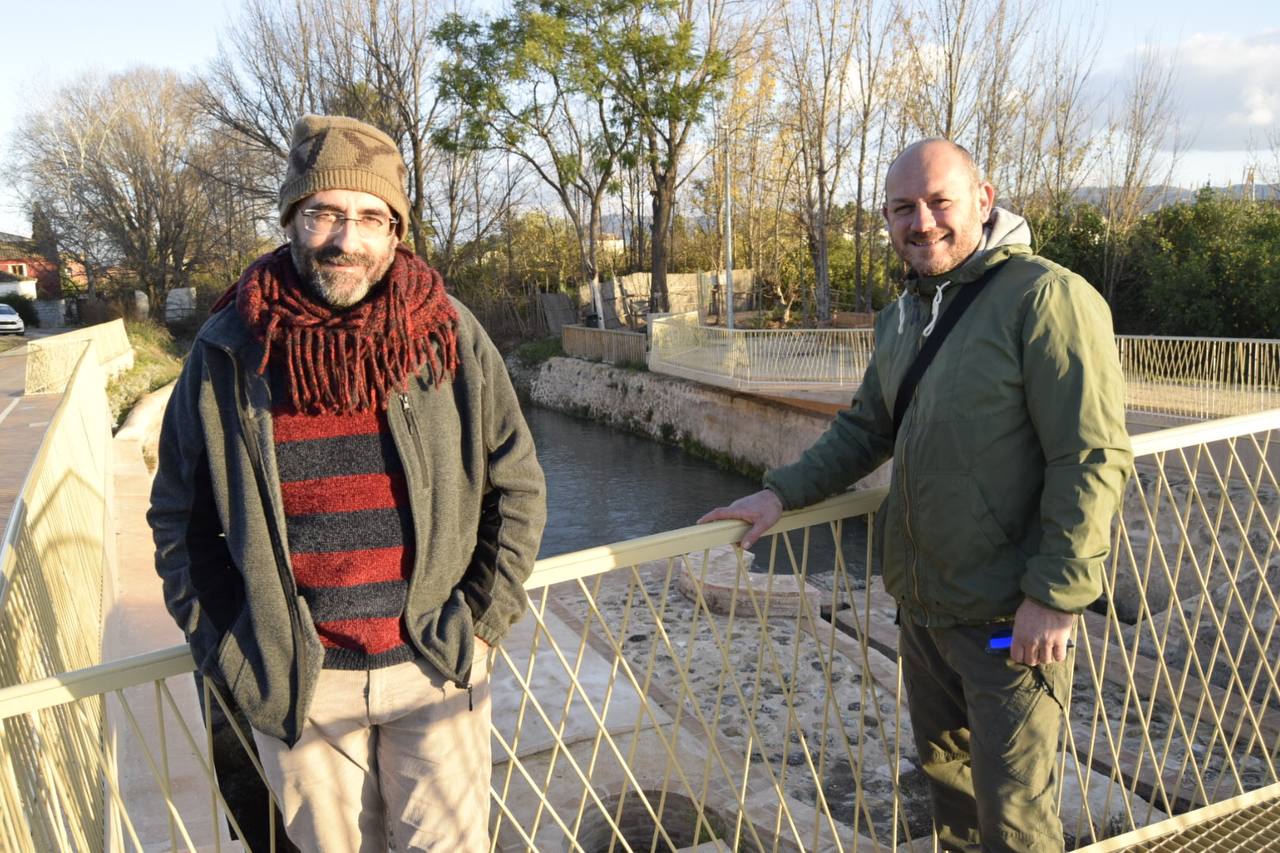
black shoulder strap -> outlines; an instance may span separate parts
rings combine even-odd
[[[893,409],[894,433],[895,437],[914,396],[915,388],[949,333],[972,302],[976,299],[983,287],[999,268],[998,265],[989,269],[978,280],[961,285],[958,293],[936,324],[909,368],[898,390]]]

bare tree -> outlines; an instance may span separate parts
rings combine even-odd
[[[1020,119],[1028,113],[1038,81],[1030,72],[1031,59],[1028,51],[1034,31],[1033,23],[1042,12],[1019,0],[991,0],[981,31],[981,41],[988,49],[976,51],[969,73],[981,82],[974,92],[973,123],[971,149],[982,171],[993,180],[997,180],[1005,168],[1009,150],[1016,144],[1013,131]]]
[[[791,0],[782,9],[784,76],[797,147],[799,170],[796,214],[803,227],[815,277],[816,312],[819,325],[829,325],[831,318],[830,244],[833,207],[849,153],[858,137],[856,114],[851,108],[856,94],[860,20],[864,12],[858,0]]]
[[[870,224],[867,220],[867,211],[876,207],[878,191],[879,165],[877,160],[870,195],[867,191],[867,176],[873,145],[872,140],[877,117],[880,113],[880,103],[886,96],[883,78],[886,55],[892,30],[892,5],[868,0],[867,7],[859,18],[856,37],[857,73],[856,86],[857,160],[854,170],[854,232],[855,252],[854,283],[860,309],[870,312],[872,304],[869,274],[872,266],[868,244]]]
[[[23,176],[27,198],[40,204],[60,245],[84,262],[91,276],[113,269],[128,273],[146,292],[154,311],[161,311],[168,290],[190,284],[192,274],[214,262],[234,224],[213,213],[202,170],[196,166],[214,155],[184,83],[172,72],[140,69],[106,77],[86,76],[58,90],[46,104],[26,117],[15,151],[15,171]]]
[[[976,72],[976,59],[992,47],[983,39],[981,7],[985,0],[936,0],[920,7],[914,16],[903,13],[902,24],[904,30],[902,40],[911,57],[916,85],[909,90],[909,112],[920,135],[942,137],[958,141],[968,132],[975,113],[975,103],[985,83]]]
[[[229,29],[221,52],[210,68],[199,94],[202,106],[229,138],[260,161],[260,185],[244,189],[260,201],[261,216],[270,218],[293,124],[304,113],[342,114],[360,119],[383,129],[399,144],[408,167],[409,241],[424,256],[435,244],[449,261],[459,236],[464,194],[457,177],[478,164],[449,146],[435,144],[432,134],[456,120],[444,115],[435,83],[436,62],[432,32],[438,21],[437,6],[422,0],[251,0],[239,19]]]
[[[1102,200],[1106,229],[1103,251],[1103,275],[1102,290],[1109,303],[1115,304],[1117,285],[1126,272],[1128,260],[1127,239],[1142,215],[1149,211],[1166,189],[1177,157],[1177,139],[1162,171],[1161,152],[1175,130],[1174,65],[1154,49],[1148,48],[1139,52],[1130,73],[1121,106],[1111,115],[1103,147],[1102,173],[1105,183]]]

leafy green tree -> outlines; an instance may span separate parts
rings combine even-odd
[[[558,199],[578,238],[582,279],[595,290],[599,281],[598,251],[603,207],[608,192],[616,187],[618,167],[628,155],[631,136],[630,112],[615,99],[609,69],[619,23],[612,2],[558,2],[554,0],[516,0],[509,14],[486,23],[455,14],[447,16],[434,35],[451,58],[441,64],[440,83],[444,97],[466,108],[466,127],[451,129],[449,135],[437,134],[437,144],[460,147],[504,149],[524,161]]]
[[[651,285],[650,310],[667,310],[668,300],[666,277],[670,252],[669,242],[677,192],[681,182],[681,164],[692,135],[729,75],[730,57],[746,43],[741,37],[729,46],[728,0],[597,0],[600,6],[609,8],[609,20],[619,41],[606,45],[600,57],[620,107],[633,119],[639,133],[641,154],[651,179]],[[567,9],[579,4],[562,0],[555,5]]]
[[[1063,202],[1032,206],[1024,213],[1031,227],[1036,252],[1070,269],[1087,279],[1100,291],[1102,286],[1103,245],[1106,238],[1106,224],[1100,210],[1092,204]]]
[[[1224,197],[1207,188],[1201,191],[1193,204],[1169,205],[1141,219],[1129,247],[1136,271],[1145,279],[1143,303],[1153,331],[1163,334],[1253,338],[1280,338],[1280,268],[1275,259],[1280,256],[1280,207],[1270,203],[1243,201]]]

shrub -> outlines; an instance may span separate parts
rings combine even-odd
[[[525,342],[516,348],[514,352],[515,357],[523,363],[530,366],[538,364],[552,357],[564,355],[561,340],[557,335]]]

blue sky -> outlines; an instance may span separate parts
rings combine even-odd
[[[1187,185],[1239,181],[1251,146],[1262,147],[1268,131],[1280,134],[1280,5],[1259,0],[1206,3],[1201,0],[1132,0],[1126,3],[1062,0],[1066,16],[1095,20],[1102,35],[1094,76],[1096,85],[1115,88],[1127,61],[1143,43],[1150,42],[1167,55],[1178,56],[1178,94],[1183,148],[1175,180]],[[9,39],[0,55],[0,159],[7,157],[7,130],[38,102],[38,95],[89,70],[114,71],[141,64],[192,70],[205,65],[216,53],[218,34],[242,5],[243,0],[214,0],[178,5],[169,0],[120,0],[109,4],[96,0],[17,0],[5,10],[6,31],[22,36]],[[0,231],[30,233],[6,186],[0,185]]]

